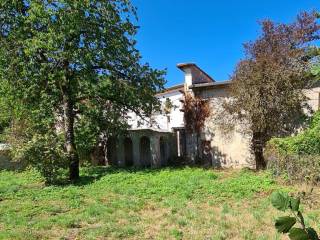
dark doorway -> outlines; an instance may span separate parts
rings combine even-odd
[[[160,155],[161,165],[164,166],[167,164],[168,158],[168,150],[167,143],[164,137],[160,137]]]
[[[150,141],[148,137],[145,136],[140,139],[140,155],[141,163],[142,167],[150,167],[151,165],[151,156]]]
[[[134,165],[133,158],[133,146],[131,138],[128,138],[128,137],[124,139],[124,145],[125,161],[125,166],[130,167]]]
[[[117,152],[117,139],[113,137],[110,137],[107,142],[107,157],[108,165],[116,166],[118,165]]]

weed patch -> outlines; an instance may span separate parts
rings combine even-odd
[[[282,186],[274,180],[268,172],[257,173],[249,171],[220,171],[206,170],[199,168],[190,168],[151,170],[125,170],[101,167],[82,169],[82,177],[80,182],[74,185],[46,186],[43,180],[36,171],[30,170],[23,172],[0,172],[0,239],[154,239],[277,239],[277,234],[273,227],[273,217],[274,212],[267,197],[273,190],[291,191],[288,187]],[[320,211],[307,211],[306,220],[317,227]]]

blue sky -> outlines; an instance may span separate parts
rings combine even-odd
[[[232,73],[237,63],[243,56],[243,43],[254,39],[258,36],[260,29],[257,21],[268,18],[277,22],[289,22],[294,20],[296,15],[301,11],[315,9],[320,10],[320,0],[314,0],[204,0],[133,0],[133,4],[138,8],[139,25],[140,29],[137,36],[138,44],[138,48],[141,52],[144,61],[149,62],[151,66],[160,69],[167,68],[167,87],[183,82],[183,74],[176,67],[176,63],[187,62],[194,62],[209,74],[217,81],[227,80]]]

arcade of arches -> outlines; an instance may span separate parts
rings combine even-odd
[[[124,167],[136,166],[137,167],[156,167],[167,166],[169,159],[176,156],[176,144],[175,139],[173,134],[169,132],[165,132],[157,131],[149,129],[144,129],[142,130],[131,130],[127,136],[114,138],[114,137],[109,138],[107,142],[107,161],[108,165],[112,165]]]

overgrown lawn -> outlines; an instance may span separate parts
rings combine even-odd
[[[82,178],[80,183],[76,185],[54,186],[45,186],[42,179],[37,172],[31,170],[19,173],[5,171],[0,173],[0,239],[283,239],[273,228],[274,218],[282,214],[271,208],[269,197],[272,191],[280,189],[287,191],[293,191],[295,187],[287,187],[277,183],[268,173],[255,173],[247,170],[237,171],[217,171],[194,168],[151,170],[123,170],[108,168],[87,168],[82,170]],[[305,206],[306,220],[319,230],[320,226],[320,212],[319,205],[311,207]]]

